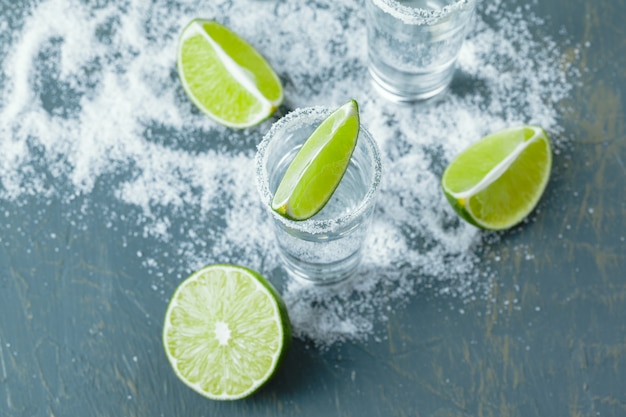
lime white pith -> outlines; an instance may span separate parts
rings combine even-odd
[[[447,199],[460,216],[472,224],[486,229],[499,230],[510,228],[523,220],[535,207],[544,191],[549,179],[552,161],[550,142],[544,130],[536,126],[523,126],[497,132],[482,139],[468,148],[456,157],[445,170],[442,179],[442,186]]]
[[[198,108],[217,122],[233,128],[243,128],[257,124],[271,115],[283,100],[283,90],[279,79],[273,70],[261,55],[249,44],[235,33],[215,21],[202,19],[194,19],[184,28],[179,39],[177,55],[177,66],[180,80],[187,95]]]
[[[320,211],[330,199],[347,170],[351,157],[356,145],[360,128],[358,106],[356,100],[350,100],[326,118],[315,130],[304,143],[288,167],[274,194],[271,204],[272,209],[278,213],[292,220],[305,220],[312,217]]]
[[[233,400],[245,397],[253,393],[273,375],[289,344],[291,333],[286,309],[282,301],[269,282],[254,271],[234,265],[211,265],[196,272],[180,284],[172,297],[166,313],[163,331],[163,341],[166,354],[176,374],[185,384],[206,397],[219,400]]]

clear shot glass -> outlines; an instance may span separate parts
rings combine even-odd
[[[318,285],[337,283],[350,277],[357,269],[361,261],[363,244],[375,205],[376,194],[380,183],[382,170],[380,154],[375,141],[366,129],[361,126],[357,144],[346,172],[335,192],[324,208],[312,218],[304,221],[292,221],[281,216],[270,208],[273,195],[288,166],[302,145],[315,129],[333,110],[322,107],[296,109],[275,123],[259,145],[256,157],[256,181],[263,203],[272,219],[275,240],[280,258],[287,271],[295,278]]]
[[[369,71],[377,90],[387,99],[397,102],[414,102],[430,98],[446,90],[452,79],[458,54],[468,31],[477,0],[366,0],[367,16],[366,20],[368,45]]]

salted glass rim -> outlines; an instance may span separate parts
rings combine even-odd
[[[405,24],[414,25],[433,25],[454,12],[474,6],[477,0],[457,0],[438,9],[429,9],[418,7],[414,7],[403,4],[397,0],[369,0],[383,11],[400,20]]]
[[[271,209],[272,192],[270,191],[268,173],[266,169],[268,155],[267,150],[271,140],[283,130],[287,128],[297,128],[316,121],[321,123],[333,110],[324,106],[297,108],[275,122],[257,146],[255,162],[257,187],[265,208],[271,213],[274,218],[290,228],[313,234],[319,234],[331,231],[335,228],[349,223],[369,208],[373,201],[381,180],[382,168],[382,162],[377,144],[371,134],[361,124],[358,143],[364,141],[373,166],[373,179],[369,185],[367,192],[355,209],[349,213],[336,218],[319,220],[313,218],[302,221],[296,221],[285,218]]]

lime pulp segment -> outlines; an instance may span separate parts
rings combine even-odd
[[[544,130],[536,126],[523,126],[497,132],[482,139],[465,150],[452,161],[445,171],[442,178],[442,187],[446,196],[454,209],[466,220],[474,225],[488,229],[499,230],[509,228],[523,220],[537,204],[547,184],[550,175],[552,156],[549,139]]]
[[[268,63],[250,44],[226,27],[212,20],[195,19],[184,28],[179,39],[177,64],[179,77],[187,95],[200,110],[216,121],[229,127],[240,128],[255,125],[270,116],[280,104],[283,98],[282,86],[278,77]]]
[[[291,332],[286,309],[278,294],[268,281],[254,271],[234,265],[211,265],[196,272],[180,284],[171,299],[166,313],[163,331],[163,341],[166,354],[177,376],[187,385],[199,393],[211,399],[232,400],[245,397],[253,393],[274,374],[290,342]]]
[[[330,199],[347,170],[351,157],[356,145],[360,128],[358,105],[355,100],[350,100],[326,118],[315,130],[304,143],[288,167],[274,194],[271,205],[272,209],[291,220],[305,220],[312,217],[320,211]]]

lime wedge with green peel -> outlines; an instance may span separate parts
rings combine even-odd
[[[283,216],[292,220],[305,220],[311,218],[323,208],[332,196],[344,175],[348,167],[351,157],[356,145],[360,128],[358,106],[356,100],[350,100],[331,114],[319,125],[302,146],[287,169],[274,194],[271,204],[272,209]]]
[[[243,267],[231,265],[210,265],[196,272],[180,284],[171,299],[165,317],[163,332],[163,341],[166,354],[177,376],[192,389],[209,398],[219,400],[236,400],[250,395],[263,385],[275,372],[284,355],[291,340],[291,330],[285,305],[269,282],[256,272]]]
[[[245,128],[259,123],[269,117],[282,102],[283,92],[280,80],[265,59],[248,43],[231,30],[212,20],[194,19],[184,28],[179,38],[177,61],[178,74],[184,89],[190,99],[200,110],[219,123],[234,128]]]
[[[485,137],[465,150],[454,159],[445,170],[442,179],[442,188],[449,202],[458,214],[473,225],[490,230],[501,230],[509,228],[521,222],[535,207],[544,191],[550,175],[552,160],[550,141],[545,131],[538,126],[522,126],[501,131]]]

